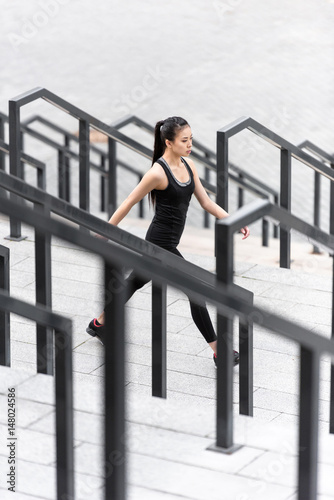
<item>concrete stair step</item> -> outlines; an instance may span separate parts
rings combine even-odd
[[[299,349],[294,343],[257,325],[254,330],[254,419],[238,416],[238,367],[234,373],[235,442],[243,445],[242,449],[230,457],[206,450],[215,439],[215,417],[216,371],[212,361],[212,352],[194,326],[185,295],[172,288],[168,288],[167,340],[168,344],[167,401],[151,397],[151,303],[150,298],[151,288],[148,283],[127,303],[126,350],[126,373],[127,415],[130,447],[128,458],[129,482],[129,498],[168,499],[186,498],[200,500],[228,498],[232,500],[267,498],[269,493],[274,499],[293,500],[296,487],[296,426],[298,411],[298,383]],[[53,307],[56,311],[73,319],[74,404],[76,415],[75,439],[77,468],[76,475],[78,498],[102,498],[101,461],[100,457],[103,402],[104,351],[102,345],[85,334],[86,324],[103,306],[102,268],[100,260],[91,254],[57,239],[53,239],[52,254]],[[0,388],[4,407],[6,389],[15,383],[20,401],[18,415],[20,430],[20,485],[22,498],[54,498],[54,442],[51,431],[54,423],[53,378],[36,374],[35,325],[13,314],[11,320],[13,369],[0,369]],[[305,325],[318,334],[330,336],[332,273],[306,272],[278,268],[276,264],[268,265],[236,259],[234,282],[255,292],[255,304]],[[35,299],[34,264],[34,231],[24,226],[23,231],[29,238],[19,243],[2,239],[1,243],[11,248],[11,289],[13,295],[33,303]],[[325,357],[321,363],[320,406],[319,422],[321,438],[319,499],[326,500],[334,497],[330,481],[333,473],[332,436],[328,436],[330,361]],[[215,261],[207,246],[213,242],[213,231],[197,230],[184,235],[181,250],[187,259],[214,272]],[[142,237],[146,230],[145,222],[127,219],[122,226]],[[8,235],[8,221],[2,217],[0,224],[1,237]],[[1,470],[6,471],[6,449],[0,450]],[[215,325],[215,310],[209,304],[209,311]],[[6,433],[6,419],[3,414],[1,430]],[[237,349],[237,321],[234,322],[235,344]],[[251,238],[239,243],[245,249]],[[4,375],[1,370],[8,370],[12,379]],[[1,494],[7,494],[0,484]]]
[[[249,499],[264,498],[270,494],[274,499],[292,499],[296,488],[297,452],[298,448],[296,424],[289,422],[279,423],[274,420],[267,422],[235,414],[234,442],[243,446],[231,456],[208,450],[215,440],[215,407],[191,404],[187,401],[151,397],[126,388],[127,425],[126,438],[127,457],[126,461],[129,498],[185,498],[201,500],[222,498],[222,488],[225,498],[234,499],[247,495]],[[21,475],[18,490],[21,494],[32,495],[31,483],[24,481],[30,471],[39,482],[35,498],[55,498],[54,389],[54,378],[39,374],[31,375],[18,370],[0,367],[1,381],[1,400],[6,398],[7,387],[15,386],[17,393],[17,435],[20,447],[18,469]],[[103,385],[97,376],[88,384],[75,378],[74,420],[75,426],[75,467],[77,498],[88,498],[88,492],[97,499],[102,499],[103,461],[102,433],[103,425]],[[328,429],[320,429],[319,444],[319,498],[334,498],[334,490],[331,478],[334,471],[334,436],[328,434]],[[5,455],[3,449],[0,453],[1,469],[5,466]],[[0,426],[2,437],[6,435],[7,429],[5,421]],[[115,464],[110,463],[106,465],[111,472]]]

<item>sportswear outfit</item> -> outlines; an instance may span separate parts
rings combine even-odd
[[[162,190],[154,190],[156,202],[155,214],[145,236],[146,240],[159,246],[182,258],[183,258],[177,247],[184,229],[188,209],[191,198],[195,188],[195,184],[192,170],[184,158],[180,159],[184,163],[189,175],[188,181],[182,182],[175,178],[170,167],[162,156],[157,161],[163,169],[168,179],[168,186]],[[207,342],[210,343],[217,339],[208,311],[205,304],[199,305],[193,302],[189,298],[192,317],[196,325]],[[126,301],[130,299],[134,292],[146,284],[150,280],[144,280],[136,276],[133,270],[126,280],[127,284]],[[97,319],[93,319],[86,331],[93,336],[99,336]],[[234,350],[234,361],[236,365],[239,360],[239,354]],[[215,356],[213,361],[217,362]]]
[[[154,217],[147,231],[145,238],[146,240],[159,246],[182,258],[183,258],[177,247],[184,229],[188,209],[191,197],[194,191],[195,185],[192,171],[185,159],[181,157],[182,161],[186,167],[189,175],[188,182],[181,182],[176,179],[166,161],[162,157],[156,161],[161,165],[164,170],[168,180],[168,187],[162,190],[154,190],[156,198],[156,207]],[[217,339],[207,308],[194,303],[190,299],[190,307],[193,320],[205,339],[209,344]],[[133,271],[127,279],[129,286],[127,300],[132,296],[134,292],[148,282],[140,278],[140,280]]]

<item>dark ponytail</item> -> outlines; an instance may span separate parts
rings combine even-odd
[[[173,116],[166,119],[158,121],[155,126],[154,137],[154,149],[152,161],[152,165],[163,155],[166,148],[166,140],[173,141],[178,132],[185,126],[189,126],[188,122],[184,119],[180,117]],[[154,190],[149,193],[149,201],[154,207],[155,203],[155,194]]]

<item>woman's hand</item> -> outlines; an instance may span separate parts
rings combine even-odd
[[[243,227],[240,231],[243,235],[244,235],[242,239],[242,240],[246,239],[249,235],[250,234],[250,230],[249,230],[248,226]]]

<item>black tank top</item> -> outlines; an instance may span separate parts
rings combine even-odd
[[[168,185],[166,189],[162,190],[154,190],[156,198],[156,207],[154,217],[148,229],[145,239],[162,247],[168,249],[176,248],[179,242],[184,229],[188,209],[191,197],[194,191],[195,185],[192,171],[185,159],[181,157],[182,161],[185,165],[189,174],[189,180],[183,183],[177,180],[174,176],[167,162],[161,157],[156,161],[161,165],[165,172],[168,180]]]

